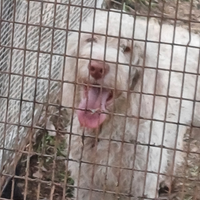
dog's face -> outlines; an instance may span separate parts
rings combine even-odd
[[[107,40],[104,36],[81,34],[81,38],[78,55],[79,59],[77,64],[78,68],[77,73],[77,82],[82,83],[102,86],[104,88],[109,88],[116,91],[120,92],[120,90],[128,90],[128,82],[129,74],[131,69],[130,65],[131,53],[132,52],[131,48],[131,44],[128,40],[122,39],[119,42],[117,38],[107,38]]]
[[[81,125],[90,128],[96,128],[103,123],[108,116],[105,112],[112,111],[113,113],[113,104],[120,106],[123,105],[118,105],[117,101],[127,98],[127,91],[129,90],[136,71],[131,65],[138,63],[139,57],[133,54],[133,47],[134,45],[132,41],[124,38],[122,34],[121,37],[112,36],[112,33],[108,33],[107,37],[101,34],[101,30],[100,28],[97,34],[97,30],[92,34],[82,33],[79,35],[73,36],[73,41],[68,48],[71,55],[78,58],[71,58],[72,61],[66,62],[71,66],[67,66],[65,74],[73,74],[74,80],[78,85],[77,93],[78,97],[76,97],[77,105],[79,109],[77,112],[79,121]],[[115,29],[113,33],[116,33]]]

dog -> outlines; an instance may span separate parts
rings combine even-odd
[[[67,132],[66,140],[69,157],[67,165],[75,182],[74,185],[75,189],[74,194],[75,198],[81,200],[148,199],[154,199],[158,197],[159,186],[164,180],[170,191],[170,184],[176,174],[177,167],[184,162],[183,136],[193,126],[199,127],[200,91],[199,70],[199,51],[200,39],[197,34],[190,33],[181,27],[164,24],[160,25],[155,19],[149,19],[138,17],[134,17],[127,14],[112,10],[113,11],[96,11],[92,14],[81,24],[81,29],[77,28],[68,38],[62,97],[62,104],[70,114],[72,120],[66,128]]]

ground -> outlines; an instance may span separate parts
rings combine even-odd
[[[70,178],[69,174],[65,168],[65,162],[66,158],[64,141],[62,136],[51,136],[46,132],[44,135],[42,134],[39,142],[33,146],[33,152],[38,153],[31,156],[30,159],[30,168],[28,169],[28,173],[29,181],[27,185],[27,200],[36,200],[39,192],[39,199],[50,199],[50,194],[53,193],[53,199],[58,200],[62,199],[63,196],[64,199],[72,197],[73,188],[65,185],[73,185],[73,179]],[[26,176],[26,170],[27,156],[22,156],[21,163],[20,161],[21,176]],[[25,181],[20,179],[18,186],[23,190],[25,187]],[[65,180],[67,180],[67,184],[64,184]],[[57,148],[54,147],[57,146]]]
[[[198,0],[165,0],[123,0],[124,4],[123,5],[121,4],[122,0],[106,0],[104,5],[108,8],[113,7],[117,9],[122,9],[126,11],[130,12],[134,14],[144,15],[148,15],[158,17],[157,19],[161,19],[162,18],[165,23],[169,23],[173,25],[174,24],[174,20],[176,17],[178,24],[187,29],[189,29],[189,21],[191,26],[191,31],[198,33],[199,33],[200,27],[200,1]]]
[[[73,181],[70,177],[70,175],[66,168],[65,163],[67,156],[65,149],[64,135],[65,134],[58,130],[63,130],[67,122],[67,114],[64,109],[59,113],[59,109],[55,108],[48,114],[48,118],[50,115],[55,128],[55,132],[39,131],[37,132],[36,137],[33,138],[31,143],[27,145],[27,150],[32,153],[30,157],[30,168],[26,170],[27,162],[29,162],[28,156],[24,154],[20,160],[21,172],[20,176],[28,176],[30,180],[27,186],[27,200],[32,200],[38,199],[45,200],[53,199],[57,200],[71,198],[73,194],[73,188],[69,185],[73,185]],[[190,29],[194,32],[199,33],[200,27],[200,2],[196,0],[193,0],[191,16],[190,14],[191,0],[187,1],[180,0],[177,5],[177,1],[171,0],[162,1],[160,0],[151,0],[151,6],[149,6],[149,0],[126,0],[124,5],[122,6],[120,1],[106,1],[105,3],[108,9],[110,7],[117,8],[121,8],[132,13],[143,14],[148,14],[149,8],[151,9],[149,14],[153,16],[163,16],[163,20],[167,23],[174,24],[174,19],[176,15],[176,8],[178,4],[177,19],[184,19],[185,21],[177,20],[177,23],[187,29]],[[195,131],[191,136],[190,132],[185,135],[186,149],[189,152],[191,151],[195,153],[189,153],[188,152],[186,160],[186,167],[180,167],[180,169],[177,173],[178,176],[183,177],[187,177],[187,179],[177,178],[174,183],[170,197],[166,197],[166,193],[161,199],[185,200],[189,200],[193,199],[200,200],[200,153],[200,136]],[[23,191],[26,185],[25,181],[20,180],[18,184]],[[45,120],[41,120],[41,125],[45,124]],[[196,21],[191,23],[189,24],[189,19]],[[67,182],[68,186],[66,186],[65,181]],[[51,116],[51,112],[55,114]],[[50,197],[52,193],[53,198]]]

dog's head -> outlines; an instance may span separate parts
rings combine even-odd
[[[140,59],[140,48],[131,40],[132,34],[132,30],[130,26],[130,22],[125,21],[129,18],[133,20],[133,18],[129,17],[122,20],[122,28],[119,32],[120,19],[116,19],[121,15],[114,13],[114,16],[110,16],[108,28],[106,28],[106,21],[103,23],[105,12],[104,12],[103,16],[96,16],[96,19],[94,29],[92,27],[92,23],[86,22],[83,26],[82,31],[90,31],[93,33],[73,33],[69,38],[68,50],[67,52],[70,57],[66,60],[65,80],[74,82],[78,84],[76,91],[76,98],[77,106],[79,109],[77,112],[80,124],[83,126],[90,128],[95,128],[104,122],[107,117],[106,112],[111,111],[118,106],[123,106],[118,103],[126,103],[127,92],[133,87],[137,70],[132,66],[138,63]],[[64,88],[64,93],[68,93],[69,88],[65,83]],[[64,99],[63,99],[64,105],[69,103]]]

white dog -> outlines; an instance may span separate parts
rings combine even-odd
[[[200,40],[198,35],[193,34],[182,28],[169,25],[160,25],[154,20],[135,18],[124,13],[96,11],[95,16],[91,15],[81,26],[82,33],[75,32],[68,38],[67,55],[64,78],[62,105],[66,107],[71,113],[71,122],[67,128],[69,133],[67,139],[69,154],[68,166],[75,181],[75,197],[80,200],[92,200],[135,199],[156,198],[158,194],[159,184],[169,176],[171,180],[175,174],[176,167],[182,160],[183,136],[191,126],[199,126],[200,117],[197,112],[200,108],[200,87],[198,63],[199,59],[199,48]]]

